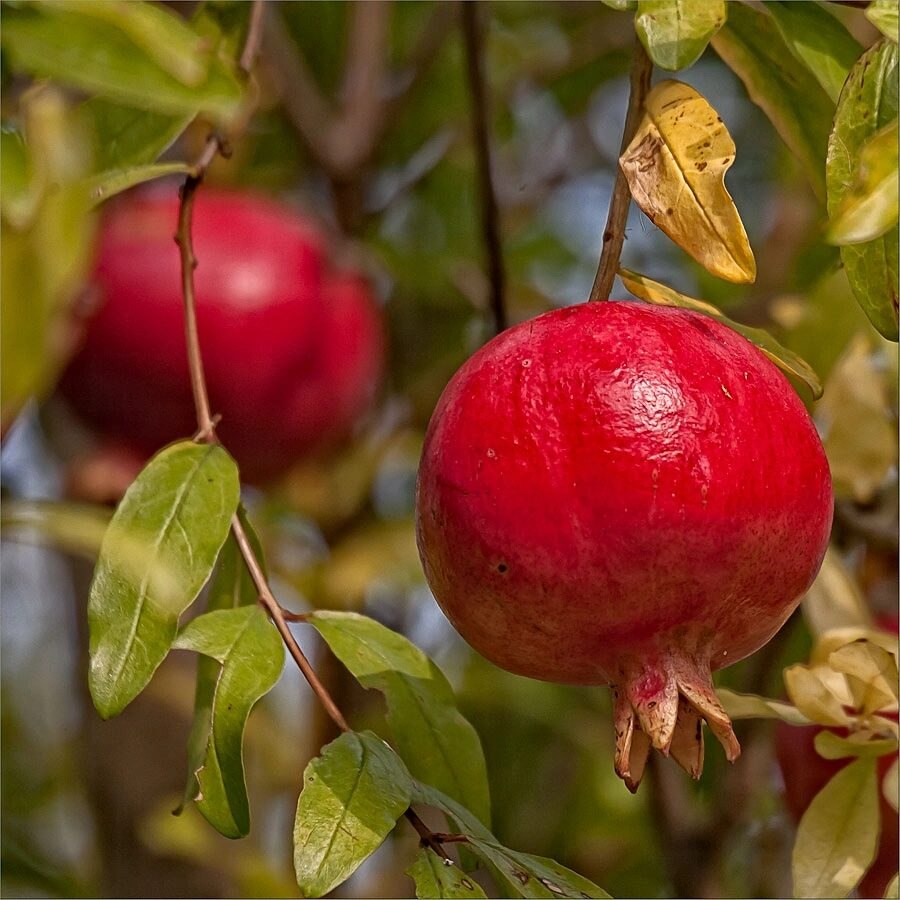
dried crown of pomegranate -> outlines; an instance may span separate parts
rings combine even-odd
[[[632,791],[638,786],[651,745],[674,758],[696,778],[703,762],[702,721],[706,721],[732,760],[741,752],[729,719],[715,696],[710,671],[742,659],[768,641],[794,609],[819,568],[831,527],[832,495],[827,462],[811,419],[785,377],[744,337],[695,312],[610,301],[556,310],[510,329],[478,351],[449,382],[429,425],[418,482],[417,535],[425,572],[437,600],[458,631],[482,654],[509,671],[547,680],[614,686],[617,769]]]

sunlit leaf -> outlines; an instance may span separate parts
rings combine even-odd
[[[898,221],[898,192],[900,185],[898,178],[898,124],[895,120],[867,140],[859,151],[858,166],[851,186],[832,215],[826,235],[829,242],[840,245],[862,243],[879,237]]]
[[[620,159],[620,165],[627,179],[633,197],[644,213],[674,241],[712,273],[727,280],[740,283],[753,282],[756,276],[756,265],[740,216],[724,183],[725,173],[734,161],[735,145],[721,119],[705,99],[691,87],[679,82],[667,80],[655,86],[646,99],[644,117],[632,141]]]
[[[658,282],[626,269],[619,269],[619,276],[628,291],[641,299],[655,304],[691,310],[714,318],[736,331],[760,349],[779,368],[803,381],[816,399],[822,396],[822,387],[816,374],[804,360],[780,343],[765,330],[743,325],[728,318],[712,305],[680,293]]]
[[[638,36],[654,64],[666,70],[678,70],[692,65],[702,54],[714,34],[721,28],[726,18],[726,3],[722,0],[638,0],[635,26]]]
[[[860,334],[855,336],[834,367],[826,384],[825,394],[817,410],[817,418],[822,427],[825,447],[836,493],[840,496],[850,496],[859,503],[870,503],[882,487],[897,458],[897,437],[889,418],[889,406],[885,381],[877,370],[869,340]]]
[[[107,18],[95,18],[82,8],[75,10],[71,4],[60,6],[40,3],[34,6],[4,9],[2,44],[12,67],[130,105],[176,115],[204,112],[220,120],[228,120],[236,114],[242,93],[236,77],[215,54],[210,54],[205,75],[201,83],[188,84],[168,72],[133,36],[138,27],[124,30]],[[134,14],[126,13],[126,18],[135,20]],[[127,3],[128,7],[145,5]]]
[[[90,633],[90,690],[96,708],[105,719],[119,713],[143,689],[168,652],[175,637],[179,616],[193,602],[212,570],[218,554],[228,534],[230,520],[237,507],[239,491],[237,466],[219,446],[183,442],[171,445],[155,456],[127,491],[114,516],[105,536],[87,604]],[[122,546],[131,548],[137,539],[149,547],[140,572],[136,572],[132,556],[123,554]]]
[[[828,214],[833,217],[842,206],[845,198],[853,189],[855,175],[859,169],[862,150],[870,138],[898,117],[898,92],[897,79],[898,49],[895,43],[884,39],[863,54],[852,69],[840,97],[828,146],[826,173]],[[890,340],[898,340],[898,230],[895,226],[882,236],[868,242],[841,246],[841,257],[854,295],[876,329]]]
[[[897,740],[889,738],[873,738],[869,735],[857,733],[847,737],[841,737],[830,730],[823,730],[815,735],[814,742],[817,753],[825,759],[838,759],[852,757],[878,757],[897,751]]]
[[[27,540],[52,546],[64,551],[93,560],[97,557],[112,514],[106,507],[45,501],[4,500],[0,514],[0,525],[5,539]],[[142,543],[134,542],[132,566],[138,571],[146,551]]]
[[[250,827],[249,804],[245,787],[242,754],[243,733],[251,708],[278,680],[284,664],[284,647],[277,631],[260,606],[245,606],[232,609],[221,609],[206,613],[190,621],[179,634],[172,646],[176,649],[193,650],[222,664],[210,706],[211,727],[203,760],[195,771],[198,789],[194,798],[201,813],[223,835],[234,838],[246,835]]]
[[[858,640],[844,645],[831,653],[827,659],[831,668],[845,675],[854,700],[854,707],[866,715],[895,704],[898,697],[898,671],[896,657],[868,640]]]
[[[803,599],[803,613],[814,635],[819,635],[831,629],[852,626],[873,627],[871,612],[854,578],[843,562],[838,551],[831,544],[826,552],[822,565],[816,579]]]
[[[836,103],[849,71],[862,51],[861,47],[842,24],[821,5],[814,2],[782,2],[778,0],[769,0],[765,5],[792,54],[807,67],[831,99]]]
[[[711,41],[718,54],[743,82],[752,101],[762,108],[780,136],[798,159],[818,196],[825,199],[823,163],[835,105],[807,68],[794,57],[770,17],[742,3],[730,3],[728,22]]]
[[[898,654],[898,639],[896,635],[877,628],[843,627],[829,630],[821,635],[814,645],[810,655],[810,662],[815,665],[827,664],[833,651],[851,643],[864,640],[884,650],[896,658]]]
[[[455,864],[447,864],[432,849],[422,848],[418,852],[414,864],[405,872],[415,881],[417,900],[439,900],[439,898],[485,898],[486,896],[480,886]]]
[[[900,879],[900,872],[892,878],[885,890],[883,897],[887,900],[896,900],[900,895],[900,887],[898,887],[898,879]]]
[[[637,8],[638,0],[601,0],[605,5],[617,10],[632,10]]]
[[[0,132],[0,181],[2,188],[0,195],[0,210],[4,220],[17,229],[25,228],[33,216],[40,198],[40,186],[35,184],[34,174],[23,136],[19,131],[10,128]]]
[[[366,617],[351,612],[317,611],[308,618],[341,661],[364,687],[381,690],[387,699],[388,719],[397,749],[414,775],[434,785],[469,808],[485,822],[489,822],[490,808],[486,766],[480,741],[473,727],[458,711],[452,689],[440,669],[418,648],[403,636]]]
[[[801,665],[794,665],[784,670],[784,680],[788,695],[798,710],[810,720],[819,724],[840,726],[848,724],[850,720],[844,709],[845,698],[836,694],[833,683],[828,683],[828,676],[823,667],[808,667]]]
[[[883,795],[892,808],[896,811],[898,810],[898,790],[900,790],[900,785],[898,785],[898,760],[895,760],[884,776],[882,783],[882,791]]]
[[[107,170],[86,180],[87,186],[92,205],[98,204],[117,194],[148,181],[175,174],[185,174],[191,171],[190,164],[182,162],[170,162],[129,167],[131,168]]]
[[[210,736],[214,698],[222,669],[216,658],[201,654],[197,661],[197,669],[193,720],[188,739],[188,774],[181,807],[197,798],[199,786],[196,773],[201,768],[210,748]],[[230,533],[219,555],[214,576],[208,591],[207,612],[234,609],[254,605],[258,598],[258,593],[241,555],[234,536]],[[239,515],[258,560],[263,561],[262,549],[255,533],[241,508]]]
[[[895,0],[874,0],[866,8],[865,15],[885,36],[891,39],[894,43],[898,43],[898,31],[900,31],[900,8]]]
[[[810,720],[795,707],[787,703],[751,694],[740,693],[726,689],[720,688],[716,692],[729,717],[733,719],[750,718],[776,718],[794,725],[810,725]]]
[[[304,784],[298,804],[294,829],[294,862],[298,883],[306,897],[321,897],[348,878],[381,844],[409,805],[412,787],[411,777],[399,757],[371,732],[347,732],[326,746],[321,755],[311,762],[304,773]]]
[[[794,898],[825,898],[846,897],[857,884],[874,859],[878,843],[879,819],[876,764],[873,758],[861,758],[841,769],[813,799],[799,825],[792,857]]]

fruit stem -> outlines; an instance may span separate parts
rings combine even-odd
[[[468,82],[471,99],[471,121],[480,194],[482,234],[486,250],[490,288],[489,296],[495,333],[499,334],[507,327],[508,321],[505,303],[505,274],[503,260],[498,207],[491,171],[491,153],[489,133],[487,101],[484,78],[482,45],[478,18],[481,4],[473,2],[463,2],[460,7],[460,11],[465,50]]]
[[[597,272],[589,296],[590,301],[608,300],[618,266],[625,237],[625,229],[631,201],[631,194],[623,172],[617,161],[614,187],[602,240],[602,250]],[[640,41],[636,40],[630,76],[630,92],[620,151],[620,157],[627,148],[638,128],[644,111],[645,98],[649,92],[653,65]]]

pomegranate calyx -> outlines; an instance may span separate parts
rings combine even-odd
[[[709,665],[672,652],[659,662],[631,661],[620,668],[621,683],[613,686],[614,706],[614,723],[616,735],[615,770],[632,793],[636,792],[642,778],[651,747],[674,759],[693,779],[699,779],[703,769],[704,747],[702,723],[706,722],[725,750],[727,759],[732,762],[740,755],[740,746],[734,733],[730,719],[715,694]]]

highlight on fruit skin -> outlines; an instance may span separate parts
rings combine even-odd
[[[833,499],[827,460],[812,421],[787,379],[763,354],[733,330],[694,312],[612,300],[555,310],[509,329],[474,354],[451,379],[436,408],[426,436],[417,489],[417,539],[428,584],[452,624],[475,649],[499,666],[529,677],[574,684],[609,684],[613,690],[617,772],[632,791],[638,788],[651,746],[671,756],[696,779],[702,771],[704,721],[733,761],[741,751],[727,715],[716,697],[710,672],[738,661],[768,642],[796,607],[821,565],[831,526]]]

